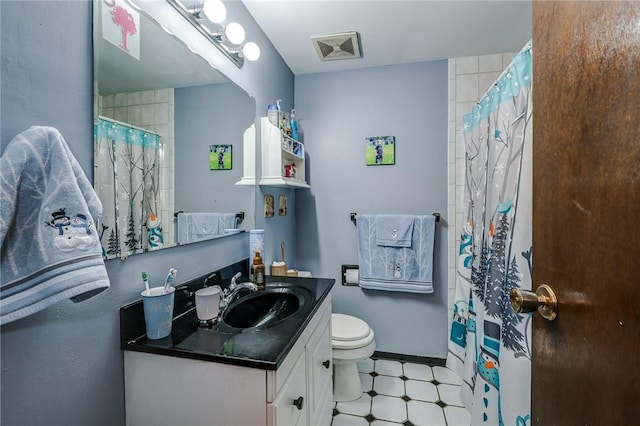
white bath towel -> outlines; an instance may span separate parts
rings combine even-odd
[[[109,287],[109,282],[101,252],[101,246],[93,221],[101,212],[102,206],[90,183],[59,132],[52,127],[32,127],[13,139],[0,159],[0,169],[2,180],[0,196],[0,241],[1,245],[0,324],[4,324],[37,312],[59,301],[70,298],[75,302],[86,299]]]

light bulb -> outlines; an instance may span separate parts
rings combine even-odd
[[[206,17],[212,22],[218,24],[222,23],[226,17],[226,8],[223,3],[219,0],[205,0],[203,7],[203,11]]]
[[[240,45],[244,41],[245,37],[245,32],[242,26],[237,23],[233,22],[228,24],[225,30],[225,36],[229,42],[236,45]]]
[[[249,61],[256,61],[260,56],[260,49],[258,45],[256,43],[252,42],[248,42],[243,46],[242,51],[243,54],[245,58]]]

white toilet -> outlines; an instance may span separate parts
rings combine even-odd
[[[332,337],[333,377],[334,401],[344,402],[356,400],[360,398],[363,392],[361,381],[358,372],[356,362],[369,358],[374,352],[375,348],[374,333],[365,321],[349,315],[333,313],[332,318]]]

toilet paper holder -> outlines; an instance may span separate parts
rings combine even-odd
[[[347,286],[359,286],[358,278],[359,274],[359,265],[353,265],[343,264],[341,268],[342,268],[342,285]],[[355,282],[351,277],[353,277],[354,273],[355,270]],[[350,276],[349,281],[347,278],[348,274]],[[351,270],[353,272],[347,272]]]

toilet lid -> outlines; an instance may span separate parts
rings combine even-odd
[[[367,323],[358,318],[352,316],[341,314],[334,314],[332,316],[332,339],[340,341],[353,341],[363,339],[369,335],[371,330]]]

